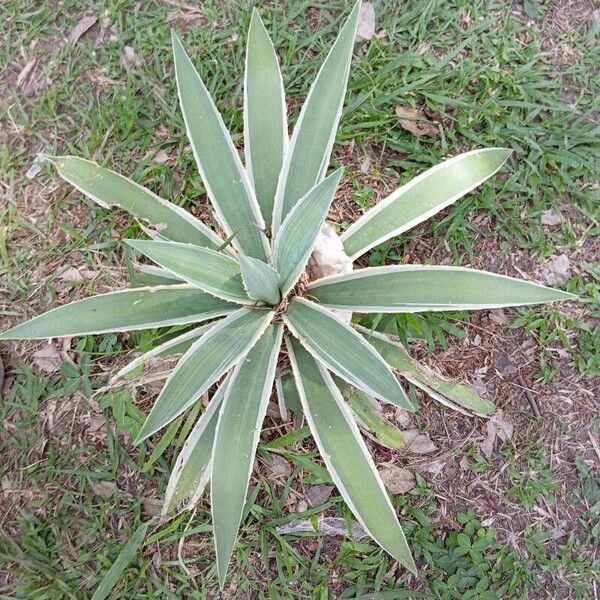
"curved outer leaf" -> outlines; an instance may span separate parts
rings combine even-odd
[[[211,481],[211,504],[219,580],[222,589],[225,582],[227,569],[234,547],[241,519],[262,423],[272,391],[277,361],[282,339],[283,327],[270,325],[244,360],[235,368],[219,415],[213,449],[213,461]]]
[[[178,94],[186,128],[196,162],[216,214],[223,228],[228,236],[235,236],[232,241],[234,247],[249,256],[265,260],[268,256],[269,250],[268,244],[263,232],[265,225],[251,184],[225,125],[209,93],[176,35],[173,33],[173,47]]]
[[[311,189],[290,211],[276,236],[273,249],[273,263],[279,275],[281,293],[284,297],[294,286],[304,270],[315,245],[316,240],[327,214],[344,169],[338,169],[324,180]]]
[[[219,387],[187,438],[177,458],[168,483],[162,512],[165,516],[187,500],[186,508],[191,509],[200,499],[211,476],[212,452],[218,418],[218,411],[222,403],[227,385],[230,378],[228,377]]]
[[[139,251],[152,260],[175,275],[211,294],[223,299],[241,304],[254,304],[253,300],[249,298],[245,291],[241,275],[239,262],[231,257],[217,251],[188,244],[150,240],[125,240],[127,244]]]
[[[0,339],[36,339],[94,334],[145,329],[204,321],[233,312],[238,307],[187,284],[178,285],[137,288],[102,294],[58,307],[0,334]]]
[[[355,331],[326,309],[296,296],[289,304],[287,310],[283,315],[284,321],[296,338],[319,360],[340,377],[372,396],[412,411],[414,407],[389,367],[379,355],[376,350]]]
[[[91,161],[71,156],[49,157],[48,158],[62,178],[99,205],[107,209],[116,206],[149,223],[156,229],[161,237],[180,242],[192,243],[217,249],[224,241],[207,226],[181,207],[171,203],[131,180],[113,171],[102,167]]]
[[[330,158],[331,152],[342,111],[360,10],[360,0],[355,5],[312,85],[301,111],[290,141],[290,147],[286,153],[278,183],[273,212],[273,234],[277,233],[279,227],[295,204],[324,177]]]
[[[277,272],[269,265],[257,259],[244,256],[240,256],[239,262],[241,270],[244,287],[249,297],[255,300],[272,305],[278,304],[281,300],[281,296],[278,283],[279,279]]]
[[[136,443],[141,442],[169,423],[188,408],[203,394],[227,371],[242,360],[268,326],[274,313],[264,310],[253,310],[242,308],[217,323],[196,342],[186,352],[170,375],[136,439]]]
[[[283,83],[277,57],[272,43],[256,8],[253,9],[249,30],[246,55],[244,91],[244,137],[246,168],[253,185],[265,223],[271,224],[274,199],[279,175],[288,144],[287,117]]]
[[[185,333],[173,337],[165,342],[138,356],[118,371],[110,380],[113,381],[130,376],[133,378],[139,377],[142,373],[144,366],[151,360],[187,351],[193,342],[203,335],[203,334],[215,324],[206,324]]]
[[[464,409],[472,411],[481,416],[490,416],[496,408],[493,403],[480,397],[474,389],[448,380],[437,374],[426,366],[421,364],[411,357],[399,340],[388,335],[373,331],[355,324],[356,329],[372,344],[391,367],[412,383],[423,390],[434,399],[446,406],[463,413],[468,414]]]
[[[383,484],[351,413],[328,372],[297,343],[293,341],[287,347],[305,415],[322,457],[340,493],[356,517],[371,537],[391,555],[416,575],[416,568],[403,532]]]
[[[183,283],[185,282],[166,270],[153,265],[139,264],[135,264],[131,273],[130,271],[130,282],[133,286],[138,287],[162,285],[170,285]]]
[[[378,402],[360,390],[348,385],[343,381],[338,378],[333,378],[343,397],[351,409],[359,425],[371,432],[380,444],[391,449],[398,449],[404,447],[405,443],[404,437],[402,431],[397,427],[393,425],[385,418]]]
[[[576,299],[575,295],[552,288],[498,274],[461,267],[412,265],[395,265],[360,269],[344,275],[324,277],[309,285],[310,294],[327,307],[367,313],[387,312],[391,313],[458,310],[472,310],[526,305]]]
[[[347,229],[341,237],[347,254],[354,260],[372,248],[428,219],[438,212],[456,201],[496,173],[504,163],[512,151],[500,148],[489,148],[471,151],[452,158],[430,169],[399,188],[369,211]]]

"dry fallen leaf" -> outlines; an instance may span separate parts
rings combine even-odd
[[[570,277],[570,263],[569,258],[564,254],[559,255],[554,255],[544,262],[542,269],[544,281],[549,285],[555,285],[564,281]]]
[[[514,424],[511,418],[505,415],[503,409],[498,409],[496,412],[486,423],[487,433],[485,440],[480,445],[480,449],[483,455],[489,459],[492,455],[496,438],[498,438],[502,441],[507,441],[512,438],[514,431]]]
[[[292,471],[292,468],[290,464],[285,458],[280,455],[276,454],[272,454],[272,464],[268,465],[267,466],[271,475],[276,478],[287,479],[290,475]]]
[[[362,539],[368,537],[368,535],[360,523],[353,523],[351,534],[348,530],[346,520],[339,517],[320,517],[316,523],[317,527],[315,530],[312,520],[297,520],[276,528],[277,532],[281,534],[289,534],[296,535],[300,533],[320,533],[325,535],[329,535],[349,537],[356,539]]]
[[[69,33],[67,41],[70,46],[74,46],[78,41],[98,20],[96,16],[86,16],[81,19]]]
[[[471,468],[470,467],[470,463],[466,456],[463,456],[459,462],[459,466],[461,470],[466,471]]]
[[[442,459],[438,459],[422,465],[418,468],[422,471],[432,474],[434,477],[440,474],[444,469],[446,465],[446,460]]]
[[[160,515],[162,510],[163,504],[163,499],[156,497],[143,497],[142,506],[145,514],[149,517],[156,517]]]
[[[307,499],[310,506],[314,507],[322,504],[328,500],[333,491],[334,487],[326,485],[313,485],[308,488],[307,495]]]
[[[46,161],[45,157],[41,154],[37,154],[34,160],[25,175],[26,179],[33,179],[43,170],[43,166]]]
[[[395,408],[394,418],[397,424],[402,428],[408,429],[411,425],[412,421],[411,414],[410,412],[404,409],[400,408]]]
[[[170,156],[169,155],[165,150],[161,149],[154,155],[153,160],[154,162],[159,164],[163,164],[170,160]]]
[[[88,280],[94,279],[97,276],[98,272],[93,270],[88,269],[82,266],[77,268],[75,267],[70,267],[65,270],[60,276],[60,280],[67,282],[72,282]]]
[[[61,364],[65,361],[62,352],[52,344],[50,343],[40,350],[35,352],[32,357],[34,365],[35,365],[42,371],[49,373],[53,373],[58,371]]]
[[[414,428],[413,430],[402,431],[406,442],[405,449],[407,451],[416,454],[428,454],[434,452],[437,448],[428,435],[422,434]]]
[[[53,373],[57,371],[62,363],[65,362],[75,365],[75,363],[67,352],[71,344],[72,338],[68,337],[54,342],[50,342],[40,350],[34,353],[32,357],[35,365],[42,371]],[[61,347],[56,346],[60,343]]]
[[[402,106],[396,106],[396,115],[398,116],[400,124],[404,129],[419,137],[426,135],[432,137],[436,137],[438,134],[438,130],[437,126],[426,119],[423,114],[422,111],[417,108]]]
[[[509,355],[502,352],[498,352],[493,354],[493,364],[495,369],[502,374],[506,376],[512,375],[518,372],[518,370],[516,366],[509,356]]]
[[[109,498],[119,491],[117,486],[114,482],[102,480],[100,481],[94,481],[90,482],[90,486],[95,494],[104,498]]]
[[[121,57],[121,64],[126,71],[130,71],[135,67],[141,66],[142,61],[135,51],[132,46],[125,46],[124,51]]]
[[[20,72],[17,78],[16,83],[17,88],[23,87],[22,86],[27,79],[31,72],[36,62],[37,58],[31,58],[26,64]]]
[[[372,39],[375,34],[375,13],[373,5],[371,2],[364,2],[361,7],[355,41],[360,42]]]
[[[541,222],[543,225],[554,226],[560,224],[563,220],[562,216],[560,212],[554,209],[550,209],[543,212],[541,218]]]
[[[415,486],[415,475],[406,469],[396,466],[384,466],[379,469],[379,473],[384,484],[392,494],[399,494],[406,493]]]

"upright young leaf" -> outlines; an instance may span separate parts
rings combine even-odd
[[[288,144],[287,119],[283,83],[277,57],[272,43],[259,15],[258,10],[254,7],[249,28],[246,56],[244,91],[244,137],[246,168],[255,190],[257,200],[266,223],[271,225],[274,199],[277,183],[283,160]]]
[[[406,264],[359,269],[348,274],[325,277],[314,282],[309,287],[311,296],[328,307],[366,313],[397,313],[410,312],[471,310],[529,305],[554,301],[576,299],[575,295],[552,288],[494,273],[461,267],[412,265]]]
[[[212,462],[212,452],[219,409],[223,400],[229,376],[219,387],[187,438],[177,458],[169,479],[162,511],[163,516],[174,510],[187,500],[187,508],[191,509],[199,501],[210,478]]]
[[[340,377],[370,395],[412,411],[414,407],[389,367],[373,347],[368,343],[355,331],[324,308],[302,298],[296,297],[289,303],[287,311],[283,315],[284,320],[289,329],[300,342],[320,361]]]
[[[494,404],[480,397],[474,389],[445,379],[424,365],[412,358],[398,339],[385,334],[369,330],[357,325],[355,327],[376,349],[389,365],[406,379],[424,391],[434,399],[446,406],[460,412],[466,413],[465,409],[472,411],[481,416],[490,416],[494,411]]]
[[[251,184],[222,118],[199,75],[176,35],[173,33],[173,46],[177,84],[181,107],[187,132],[196,162],[215,212],[223,228],[228,236],[234,236],[232,242],[235,248],[252,257],[266,260],[269,251],[267,241],[263,232],[265,225]]]
[[[239,262],[233,258],[217,251],[188,244],[150,240],[125,240],[129,245],[175,275],[209,293],[223,299],[241,304],[252,304],[253,300],[249,298],[245,291],[241,275]]]
[[[274,313],[264,310],[242,308],[217,323],[196,342],[186,352],[170,375],[136,439],[136,443],[141,442],[169,423],[188,408],[226,372],[233,366],[243,360],[245,356],[268,326]]]
[[[237,308],[235,305],[215,297],[187,284],[178,285],[137,288],[102,294],[60,306],[0,334],[0,339],[37,339],[95,334],[146,329],[204,321],[233,312]]]
[[[271,305],[275,305],[279,303],[281,299],[281,295],[279,289],[279,280],[278,273],[269,265],[257,259],[241,255],[239,260],[244,287],[249,297],[257,301],[264,302]]]
[[[177,277],[168,271],[159,267],[153,265],[139,264],[135,264],[129,274],[130,282],[133,287],[138,287],[162,285],[171,285],[184,283],[183,280]]]
[[[116,206],[125,210],[134,216],[152,225],[161,237],[175,241],[195,244],[216,249],[224,243],[212,230],[184,209],[163,199],[149,190],[127,178],[88,160],[71,156],[48,157],[62,178],[99,205],[107,209]]]
[[[292,374],[285,374],[280,377],[276,378],[276,393],[278,401],[278,405],[280,416],[283,421],[287,421],[289,418],[288,410],[297,413],[301,410],[300,400],[296,388]]]
[[[233,551],[241,519],[261,428],[273,386],[276,366],[284,327],[270,325],[244,360],[236,367],[228,386],[218,420],[213,449],[213,461],[211,483],[211,504],[219,580],[222,589],[224,584],[228,565]]]
[[[428,219],[436,213],[450,205],[482,183],[498,171],[511,153],[510,150],[499,148],[487,148],[464,153],[433,167],[396,190],[350,226],[341,236],[347,254],[354,260],[372,248]]]
[[[305,101],[294,129],[278,182],[273,213],[273,234],[277,233],[279,227],[295,204],[325,176],[342,111],[360,10],[360,0],[354,6],[350,15],[316,77]]]
[[[416,575],[416,567],[401,527],[383,484],[351,413],[329,373],[296,342],[292,341],[287,347],[304,413],[321,455],[340,493],[356,517],[372,538],[392,556]]]
[[[313,249],[320,230],[326,217],[342,174],[343,169],[339,169],[311,189],[290,211],[278,232],[274,242],[273,255],[273,263],[279,276],[281,293],[284,297],[294,286],[305,268]]]

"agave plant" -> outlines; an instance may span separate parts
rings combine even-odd
[[[91,162],[71,156],[48,157],[61,177],[101,206],[123,208],[142,221],[151,239],[125,241],[160,267],[145,269],[160,285],[114,291],[61,306],[3,333],[0,339],[48,338],[180,326],[180,334],[131,362],[118,375],[129,375],[153,357],[182,353],[135,440],[140,443],[167,426],[205,396],[211,398],[178,456],[166,492],[164,514],[196,504],[209,482],[219,581],[223,585],[239,527],[261,428],[274,387],[283,413],[292,407],[305,417],[323,459],[343,499],[372,538],[411,571],[417,572],[403,532],[358,426],[373,430],[381,441],[397,447],[402,441],[379,419],[378,401],[413,411],[414,406],[396,377],[398,373],[442,403],[459,410],[489,415],[494,407],[467,387],[444,380],[416,362],[393,335],[363,328],[346,315],[482,309],[542,303],[573,298],[572,294],[497,274],[465,268],[401,264],[352,270],[311,280],[305,273],[342,175],[341,169],[326,175],[335,134],[341,116],[360,8],[357,2],[315,79],[289,139],[282,78],[274,48],[256,10],[252,14],[247,45],[244,94],[244,165],[205,86],[176,35],[172,38],[179,100],[192,150],[220,229],[216,232],[187,212],[127,178]],[[396,190],[345,230],[338,241],[350,264],[374,247],[424,221],[475,188],[501,168],[510,151],[495,148],[474,150],[450,159]]]

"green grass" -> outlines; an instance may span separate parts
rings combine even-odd
[[[346,171],[355,202],[363,208],[374,203],[376,187],[406,181],[451,154],[478,146],[508,146],[515,151],[503,173],[429,223],[372,251],[370,264],[398,261],[424,237],[448,248],[455,265],[478,259],[482,242],[490,242],[500,257],[525,256],[532,271],[551,254],[568,253],[573,269],[565,288],[588,299],[577,315],[553,309],[519,311],[512,326],[536,337],[540,352],[539,378],[550,383],[560,366],[556,349],[565,349],[584,386],[600,373],[599,275],[592,250],[600,232],[597,176],[600,160],[598,112],[600,43],[592,45],[585,25],[560,38],[582,55],[573,65],[558,69],[540,46],[548,35],[550,8],[544,4],[531,26],[513,16],[505,3],[383,0],[376,2],[377,28],[388,34],[361,46],[356,53],[334,163],[341,161],[353,140],[357,157],[372,157],[367,183]],[[0,85],[0,171],[7,204],[0,212],[0,315],[19,319],[52,303],[124,281],[126,258],[120,239],[139,234],[137,225],[84,201],[45,170],[30,181],[25,176],[37,152],[78,154],[122,172],[189,209],[204,210],[204,190],[188,147],[176,98],[169,28],[181,29],[181,16],[194,12],[165,2],[138,3],[127,0],[33,2],[9,0],[2,4],[0,65],[15,75]],[[0,521],[0,571],[14,575],[0,590],[0,597],[48,599],[89,597],[139,523],[149,517],[142,499],[162,496],[180,434],[166,452],[153,451],[152,445],[133,452],[130,441],[142,419],[145,393],[118,392],[98,398],[103,435],[95,446],[75,428],[48,435],[45,408],[74,396],[88,398],[105,383],[113,360],[128,349],[150,344],[154,334],[86,338],[77,344],[78,368],[63,366],[57,375],[41,376],[25,365],[15,372],[15,384],[0,405],[0,481],[5,476],[22,492],[9,520]],[[292,480],[315,483],[327,477],[315,459],[290,446],[280,450],[293,465],[291,480],[281,489],[262,476],[250,498],[231,578],[243,598],[398,598],[401,590],[416,587],[436,598],[527,598],[548,589],[586,599],[594,571],[590,549],[598,538],[598,500],[591,475],[583,470],[569,501],[589,506],[580,518],[589,532],[547,543],[547,530],[531,524],[515,550],[464,506],[456,512],[457,526],[440,529],[435,522],[441,505],[425,480],[404,498],[397,498],[422,575],[421,582],[390,575],[391,562],[374,544],[323,538],[300,542],[276,533],[276,526],[292,519],[284,506]],[[188,527],[189,515],[151,529],[143,549],[115,593],[122,598],[213,598],[216,588],[208,506],[202,504]],[[202,20],[189,21],[182,38],[240,145],[244,40],[251,4],[213,0],[202,3]],[[298,2],[269,2],[262,12],[279,54],[294,118],[316,71],[336,32],[345,2]],[[507,454],[511,501],[529,507],[541,497],[552,501],[554,478],[541,447],[518,460]],[[430,350],[461,342],[468,314],[417,317],[399,322],[407,336],[425,339]],[[395,106],[421,106],[442,123],[438,138],[416,138],[398,125]],[[60,273],[72,256],[92,270],[111,267],[98,278],[80,285],[61,282]],[[87,9],[100,22],[72,48],[62,42]],[[549,229],[540,222],[543,211],[560,209],[565,221]],[[37,59],[30,79],[18,90],[15,76],[30,58]],[[132,46],[141,63],[126,71],[121,62],[125,46]],[[322,510],[350,517],[339,496],[333,495]],[[474,451],[469,455],[477,474],[495,469]],[[177,559],[177,544],[185,537],[186,566],[195,576],[188,578]],[[163,150],[174,158],[165,164],[154,163],[147,153]],[[109,499],[97,493],[99,481],[117,483]],[[263,447],[261,455],[265,461],[273,451]],[[526,469],[537,476],[524,480]]]

